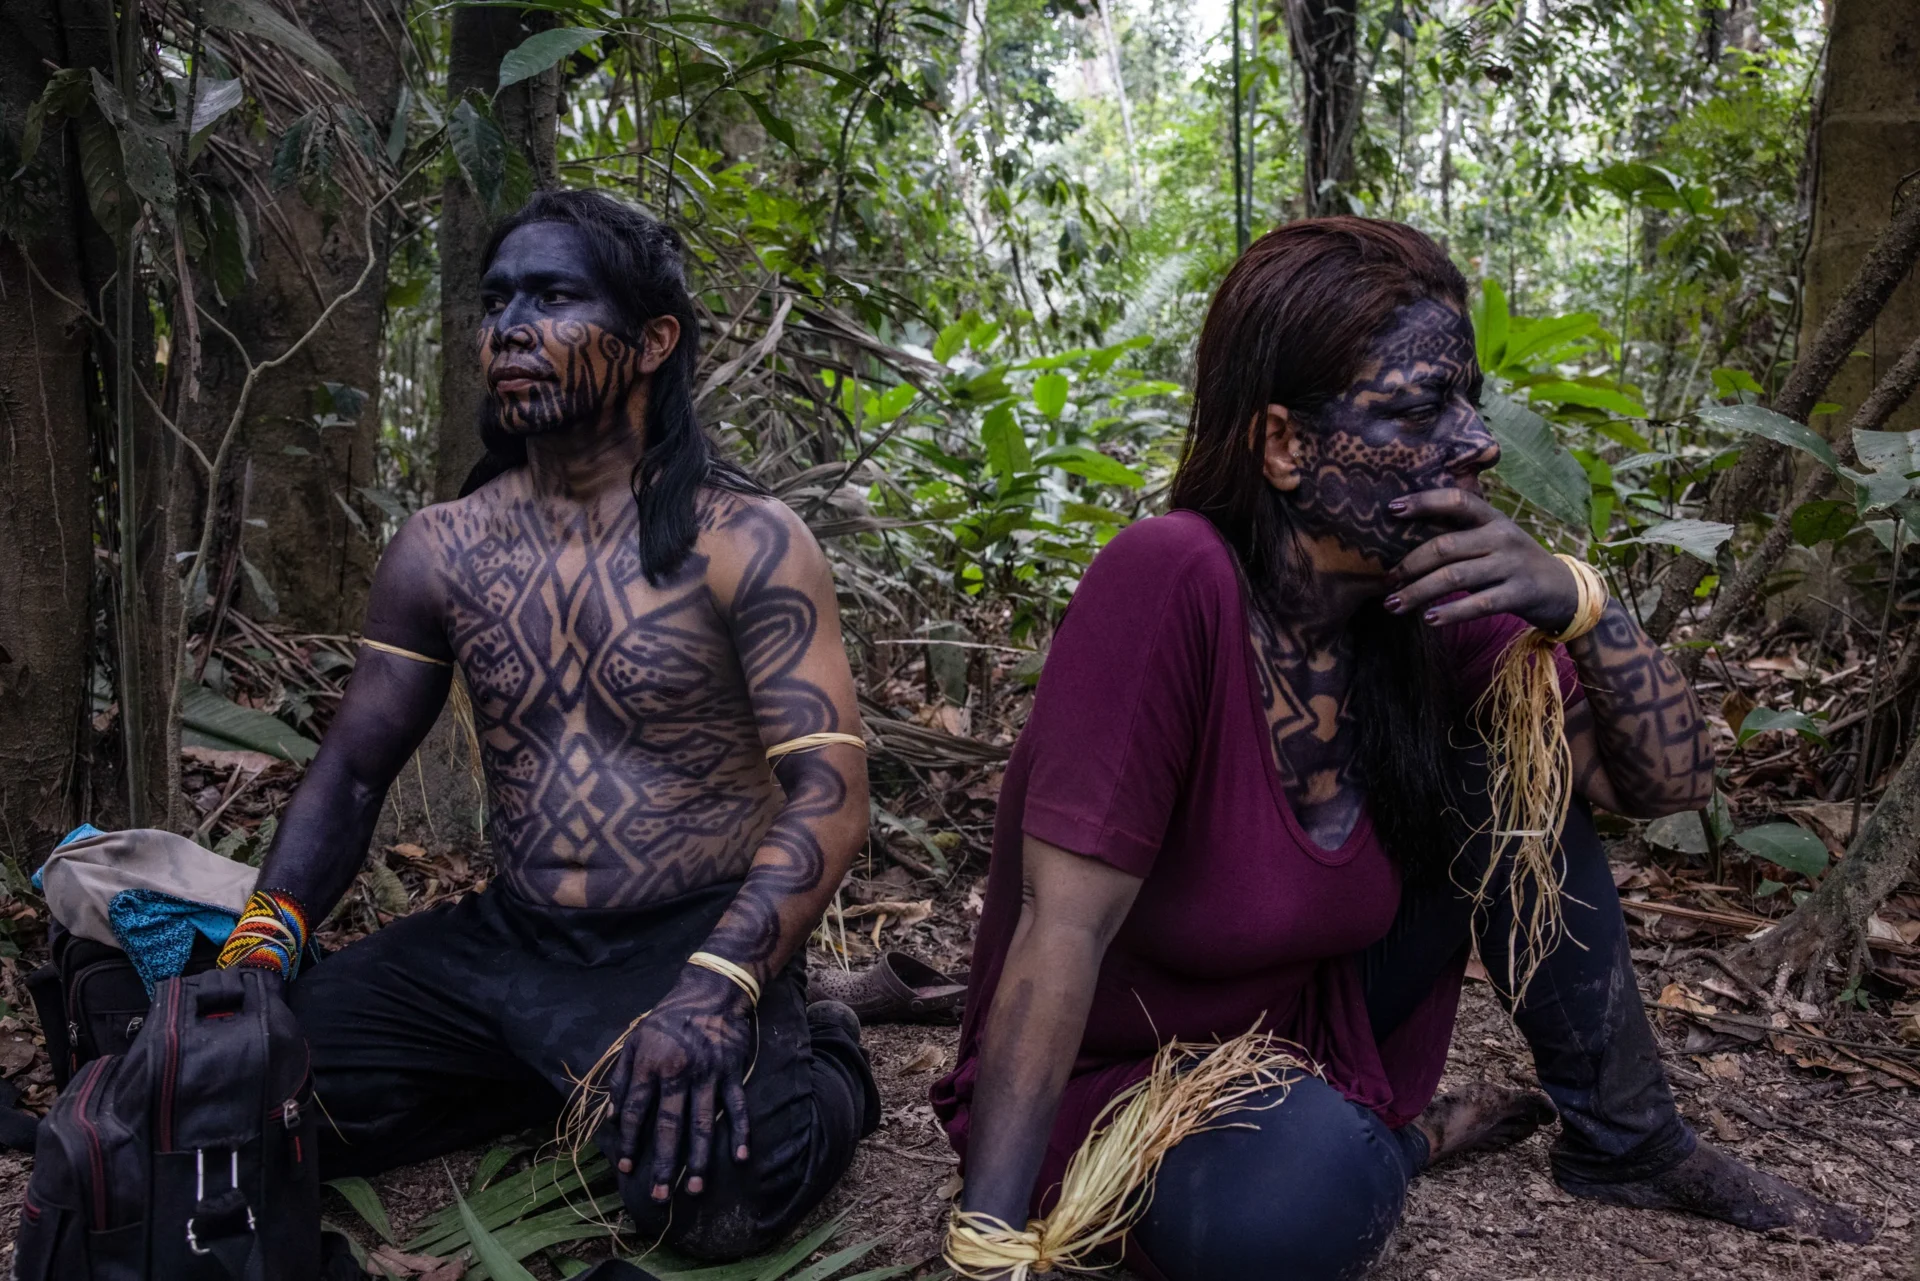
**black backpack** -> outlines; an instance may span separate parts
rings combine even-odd
[[[131,1047],[149,1011],[150,1001],[137,971],[123,950],[67,932],[56,923],[52,930],[50,962],[25,979],[44,1033],[56,1091],[64,1088],[82,1066],[103,1054],[125,1054]],[[183,973],[192,974],[212,969],[219,949],[206,939],[197,939]]]
[[[165,981],[126,1054],[95,1057],[76,1074],[40,1127],[34,1166],[22,1204],[13,1275],[18,1281],[314,1281],[320,1274],[321,1239],[315,1120],[308,1047],[272,976],[261,971],[216,970]]]

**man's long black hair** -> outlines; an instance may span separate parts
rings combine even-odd
[[[1313,585],[1289,499],[1266,482],[1262,467],[1264,438],[1256,429],[1270,403],[1286,406],[1309,431],[1316,413],[1357,378],[1371,343],[1397,308],[1426,297],[1465,308],[1466,281],[1432,240],[1405,224],[1338,216],[1293,222],[1260,238],[1231,267],[1209,308],[1196,351],[1195,392],[1189,430],[1171,493],[1172,506],[1206,515],[1234,550],[1248,583],[1251,607],[1280,622]],[[1452,785],[1459,769],[1450,730],[1463,719],[1453,681],[1434,653],[1429,632],[1417,618],[1391,616],[1376,602],[1364,606],[1351,622],[1357,663],[1349,704],[1359,734],[1355,765],[1381,845],[1411,879],[1444,874],[1465,838]]]
[[[702,485],[755,495],[768,492],[722,455],[700,425],[693,405],[699,344],[698,320],[687,284],[684,243],[673,229],[610,195],[590,190],[541,191],[495,227],[482,256],[482,271],[491,264],[505,238],[519,227],[538,222],[564,223],[580,230],[594,272],[608,287],[618,311],[621,338],[636,345],[643,342],[646,321],[669,314],[679,322],[679,338],[673,350],[650,377],[643,453],[630,484],[638,509],[641,564],[650,582],[657,584],[676,573],[691,551],[698,535],[696,501]],[[480,433],[487,452],[467,476],[459,495],[465,497],[500,474],[526,462],[526,438],[502,430],[483,410]]]

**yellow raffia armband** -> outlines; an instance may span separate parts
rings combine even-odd
[[[1531,628],[1511,641],[1473,712],[1488,754],[1491,852],[1477,885],[1471,887],[1477,905],[1486,903],[1502,861],[1512,857],[1508,888],[1513,913],[1508,940],[1507,992],[1517,999],[1564,933],[1562,904],[1565,870],[1559,843],[1572,793],[1572,759],[1552,647],[1580,638],[1598,626],[1610,597],[1598,569],[1564,553],[1557,557],[1574,573],[1580,597],[1571,623],[1556,636]]]
[[[414,661],[436,666],[453,667],[453,660],[436,658],[418,652],[368,638],[362,637],[358,643],[365,647]]]
[[[728,979],[741,989],[755,1006],[759,1003],[761,992],[760,984],[750,971],[727,958],[705,951],[696,951],[688,957],[688,964],[710,971]]]
[[[1228,1114],[1277,1106],[1301,1073],[1319,1074],[1299,1048],[1257,1028],[1216,1046],[1175,1042],[1161,1048],[1147,1077],[1116,1096],[1101,1112],[1090,1135],[1069,1162],[1054,1210],[1019,1230],[991,1216],[955,1210],[950,1220],[944,1259],[958,1277],[974,1279],[1005,1276],[1015,1281],[1058,1267],[1088,1267],[1096,1251],[1124,1237],[1147,1207],[1154,1178],[1166,1153],[1191,1135],[1225,1124]],[[1278,1096],[1255,1106],[1252,1099],[1269,1090]]]
[[[813,751],[835,744],[852,746],[864,751],[867,747],[865,740],[858,735],[838,732],[819,732],[784,741],[766,749],[765,756],[770,762],[788,755]]]

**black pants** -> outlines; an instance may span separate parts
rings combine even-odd
[[[1235,1115],[1236,1126],[1200,1133],[1171,1150],[1160,1171],[1149,1210],[1134,1235],[1134,1246],[1167,1281],[1330,1281],[1363,1275],[1399,1221],[1408,1183],[1426,1162],[1426,1142],[1411,1125],[1397,1132],[1317,1079],[1307,1078],[1265,1111]],[[1604,852],[1585,804],[1576,801],[1561,839],[1568,869],[1563,900],[1567,936],[1549,955],[1519,1002],[1504,1001],[1532,1051],[1541,1084],[1560,1112],[1561,1130],[1550,1157],[1562,1185],[1631,1181],[1660,1173],[1691,1154],[1696,1139],[1677,1113],[1633,974],[1625,923]],[[1370,1019],[1377,1039],[1397,1028],[1469,945],[1474,909],[1468,894],[1444,879],[1406,892],[1391,931],[1362,957]],[[1478,925],[1481,956],[1498,989],[1507,970],[1507,927],[1512,917],[1504,873],[1497,877]],[[1462,883],[1476,884],[1491,847],[1483,836],[1463,851],[1454,873]],[[1484,769],[1468,762],[1468,785],[1484,790]]]
[[[402,919],[303,972],[289,989],[289,1002],[308,1034],[322,1119],[322,1177],[377,1173],[536,1126],[551,1133],[572,1084],[638,1014],[664,996],[736,894],[736,880],[638,910],[564,909],[528,903],[497,881],[478,895]],[[859,1138],[877,1126],[881,1106],[866,1057],[848,1029],[806,1015],[804,964],[798,957],[765,990],[757,1010],[758,1053],[747,1089],[752,1127],[751,1160],[742,1164],[717,1154],[699,1197],[677,1188],[665,1207],[651,1201],[646,1163],[619,1181],[621,1193],[641,1235],[703,1257],[732,1258],[766,1249],[814,1207],[847,1168]]]

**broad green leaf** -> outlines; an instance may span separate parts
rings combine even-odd
[[[1905,477],[1920,471],[1920,432],[1895,432],[1855,430],[1853,434],[1856,451],[1861,461],[1874,472]]]
[[[1059,417],[1067,402],[1069,385],[1066,375],[1055,372],[1042,374],[1035,379],[1032,388],[1033,401],[1042,414],[1051,419]]]
[[[536,76],[608,33],[594,28],[562,27],[539,32],[531,36],[502,57],[496,92],[521,81]]]
[[[328,1181],[327,1185],[340,1193],[367,1224],[374,1229],[385,1242],[394,1243],[394,1238],[388,1214],[376,1191],[366,1179],[358,1177],[347,1177]]]
[[[90,111],[80,119],[78,146],[81,172],[90,210],[98,224],[116,241],[123,241],[138,217],[138,199],[124,180],[124,168],[119,137],[103,116]]]
[[[1808,502],[1795,509],[1791,517],[1791,528],[1794,539],[1801,546],[1812,547],[1826,541],[1845,537],[1855,526],[1855,509],[1853,504],[1839,500],[1823,499]]]
[[[1607,545],[1657,544],[1673,546],[1711,565],[1715,564],[1717,549],[1731,537],[1735,527],[1729,524],[1690,519],[1664,521],[1648,527],[1637,536],[1615,540]]]
[[[192,116],[191,133],[197,136],[213,126],[223,116],[241,103],[244,97],[244,85],[240,79],[222,79],[204,77],[198,82]]]
[[[181,704],[183,727],[190,740],[202,745],[228,749],[239,748],[263,752],[296,762],[311,761],[319,745],[268,713],[238,705],[202,685],[184,685]]]
[[[353,82],[339,62],[309,33],[284,17],[263,0],[206,0],[200,11],[207,26],[255,37],[279,46],[311,66],[342,89],[353,92]]]
[[[1510,313],[1504,291],[1496,279],[1489,277],[1483,281],[1482,297],[1472,316],[1475,331],[1478,360],[1483,370],[1498,371],[1504,367],[1510,324]]]
[[[22,170],[33,160],[47,124],[58,125],[64,118],[80,115],[86,108],[92,93],[92,76],[86,69],[67,68],[53,72],[40,95],[28,109],[19,144],[19,160]]]
[[[1084,446],[1071,445],[1055,447],[1035,457],[1035,464],[1055,466],[1069,473],[1098,483],[1134,488],[1144,485],[1145,479],[1141,474],[1103,453]]]
[[[942,328],[936,337],[931,349],[931,353],[936,361],[944,364],[964,347],[972,325],[968,319],[964,317]]]
[[[1592,492],[1586,471],[1554,435],[1546,420],[1530,409],[1499,393],[1489,392],[1485,395],[1482,417],[1501,448],[1501,459],[1495,469],[1502,481],[1518,495],[1560,522],[1583,530],[1588,526]]]
[[[1526,384],[1530,401],[1543,401],[1598,409],[1628,418],[1646,418],[1647,411],[1640,401],[1618,389],[1562,380]]]
[[[1011,406],[1002,403],[987,412],[982,423],[982,437],[990,468],[1003,486],[1010,483],[1016,474],[1033,470],[1033,461],[1028,446]]]
[[[1510,321],[1503,364],[1510,370],[1531,370],[1536,363],[1553,363],[1587,353],[1597,345],[1599,320],[1593,313],[1575,313],[1563,316]]]
[[[1807,453],[1830,469],[1837,470],[1840,464],[1829,443],[1817,433],[1805,425],[1769,409],[1756,405],[1711,406],[1700,409],[1696,415],[1701,421],[1749,434],[1756,435]]]
[[[507,173],[507,142],[497,124],[479,110],[471,100],[464,100],[452,112],[447,125],[449,141],[461,169],[476,196],[489,211],[500,212]]]
[[[1741,393],[1751,394],[1757,397],[1765,394],[1764,388],[1747,372],[1738,368],[1720,367],[1712,371],[1711,378],[1716,394],[1724,398],[1732,398]]]
[[[1912,491],[1912,482],[1901,474],[1876,471],[1863,473],[1842,467],[1838,469],[1840,476],[1854,483],[1856,508],[1862,514],[1887,510],[1904,501]]]
[[[495,1281],[536,1281],[532,1274],[501,1246],[480,1222],[449,1174],[449,1185],[453,1190],[461,1221],[477,1258]]]
[[[159,126],[139,112],[129,111],[114,86],[96,69],[93,73],[93,99],[118,135],[123,159],[121,176],[134,193],[161,210],[171,211],[176,195],[175,176],[171,157]]]
[[[1828,743],[1821,731],[1819,722],[1806,713],[1793,709],[1782,710],[1755,708],[1748,712],[1740,725],[1736,727],[1737,742],[1742,745],[1757,734],[1778,730],[1794,731],[1810,741],[1824,745]]]
[[[1749,853],[1809,878],[1817,877],[1828,865],[1831,856],[1824,842],[1802,827],[1789,822],[1776,822],[1735,833],[1732,839]]]
[[[278,615],[280,607],[277,596],[263,572],[249,559],[242,555],[241,562],[243,571],[262,611],[270,618]]]
[[[797,137],[792,123],[775,113],[764,95],[742,91],[735,91],[746,100],[761,125],[767,132],[791,150],[798,151]]]
[[[1131,517],[1116,511],[1094,504],[1079,502],[1068,502],[1061,505],[1059,519],[1065,522],[1117,528],[1131,523]]]
[[[469,1195],[477,1194],[486,1188],[505,1166],[526,1149],[521,1146],[502,1144],[492,1148],[482,1158],[470,1179],[468,1190]]]

